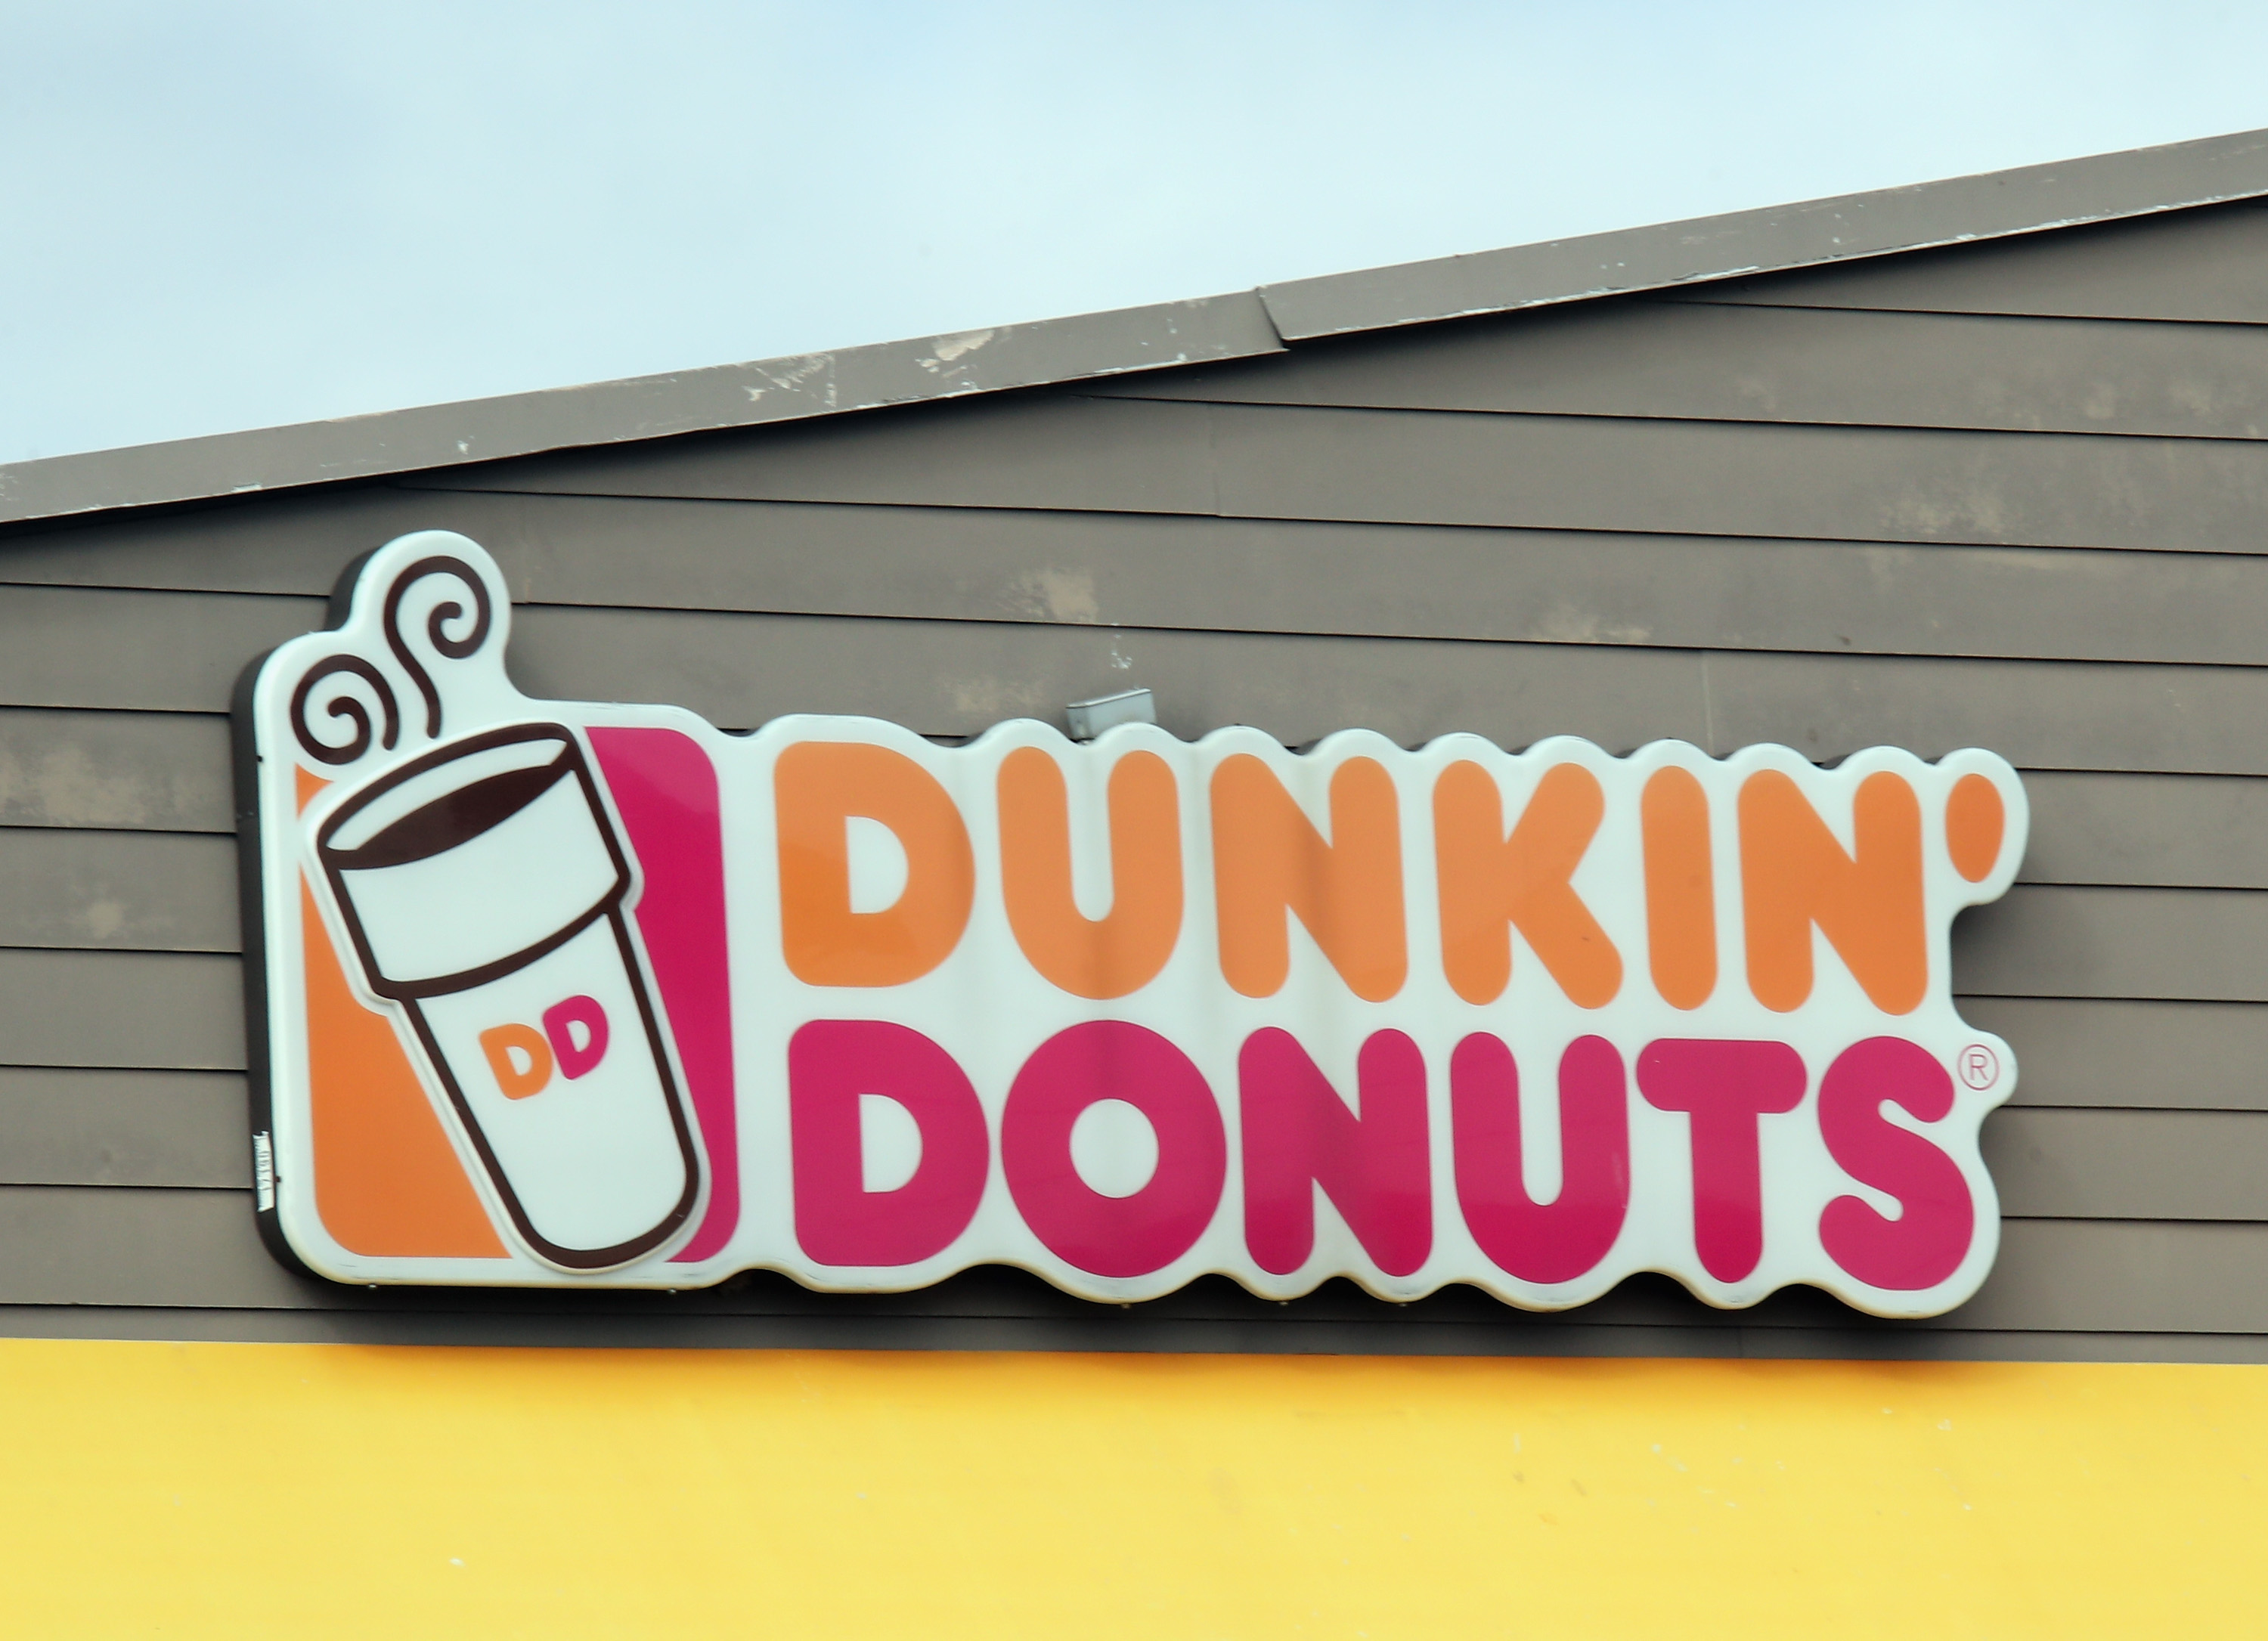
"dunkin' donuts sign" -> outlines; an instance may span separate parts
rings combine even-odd
[[[1512,753],[1461,733],[1412,750],[1352,728],[1299,754],[1247,727],[1185,743],[1151,725],[1121,725],[1086,745],[1022,720],[952,747],[871,718],[792,716],[739,737],[673,707],[532,701],[505,674],[510,605],[494,563],[469,540],[434,532],[398,540],[364,563],[337,626],[279,647],[251,674],[239,706],[253,931],[258,1200],[264,1224],[306,1266],[340,1281],[691,1287],[761,1266],[824,1290],[909,1289],[983,1262],[1020,1265],[1079,1295],[1136,1300],[1215,1271],[1280,1299],[1341,1274],[1394,1299],[1462,1281],[1529,1308],[1578,1305],[1638,1270],[1665,1271],[1724,1306],[1806,1282],[1884,1315],[1935,1314],[1970,1296],[1994,1258],[1999,1212],[1977,1136],[2016,1077],[2007,1045],[1962,1022],[1948,992],[1948,929],[1957,912],[2003,893],[2025,847],[2025,795],[1998,755],[1867,750],[1830,771],[1769,745],[1720,760],[1668,740],[1620,757],[1569,738]]]

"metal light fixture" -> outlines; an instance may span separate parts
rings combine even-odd
[[[1071,738],[1083,741],[1094,739],[1108,729],[1123,724],[1155,724],[1157,720],[1153,694],[1148,688],[1138,688],[1086,701],[1068,703],[1066,713]]]

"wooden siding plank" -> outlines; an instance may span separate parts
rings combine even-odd
[[[326,597],[346,563],[402,534],[425,528],[464,528],[459,523],[436,522],[433,496],[383,483],[251,495],[175,511],[99,516],[0,533],[0,585],[54,585]],[[472,499],[453,511],[482,521],[518,510],[511,497]]]
[[[2021,878],[2029,882],[2268,889],[2268,783],[2254,777],[2126,775],[2051,771],[2026,773],[2024,779],[2034,822]]]
[[[1974,1300],[1947,1315],[1920,1325],[1938,1328],[2268,1334],[2268,1225],[2220,1222],[2141,1222],[2127,1220],[2036,1219],[2008,1221],[1994,1269]]]
[[[243,1071],[246,1065],[241,964],[236,957],[213,954],[0,949],[0,1052],[14,1065],[141,1069]]]
[[[2268,208],[2251,201],[2141,218],[1786,275],[1718,283],[1680,293],[1684,300],[1774,302],[1811,306],[2055,315],[2250,324],[2268,323],[2268,287],[2259,271],[2268,260]]]
[[[1718,651],[1708,657],[1707,677],[1714,752],[1760,742],[1783,742],[1822,762],[1873,745],[1899,745],[1929,759],[1965,746],[1987,746],[2024,769],[2240,775],[2268,773],[2268,700],[2254,707],[2264,674],[2254,668],[2154,666],[1851,656],[1837,658]]]
[[[1634,291],[1668,290],[1764,269],[1812,267],[1901,255],[1922,247],[1992,240],[2252,197],[2261,142],[2257,132],[2230,137],[1966,178],[1653,226],[1267,285],[1260,290],[1276,331],[1286,340],[1379,329]],[[2165,185],[2173,163],[2225,163],[2236,155],[2245,180],[2230,186]]]
[[[1571,1325],[1719,1329],[1735,1326],[1877,1335],[1886,1342],[1909,1333],[1978,1329],[2224,1334],[2268,1334],[2268,1226],[2238,1223],[2042,1219],[2007,1221],[1999,1264],[1976,1299],[1947,1317],[1904,1326],[1873,1322],[1810,1291],[1789,1291],[1733,1321],[1665,1284],[1632,1282],[1584,1310],[1555,1318],[1524,1315],[1476,1295],[1449,1293],[1401,1310],[1333,1286],[1290,1307],[1271,1306],[1213,1283],[1120,1314],[1156,1348],[1173,1349],[1170,1326],[1244,1321],[1252,1330],[1236,1348],[1257,1348],[1285,1320],[1346,1324],[1403,1316],[1401,1348],[1417,1347],[1438,1322],[1480,1322],[1509,1336],[1540,1338]],[[984,1273],[923,1293],[921,1304],[892,1303],[907,1296],[792,1295],[780,1282],[760,1280],[741,1290],[666,1296],[391,1290],[376,1294],[287,1274],[258,1241],[247,1192],[14,1186],[0,1188],[0,1305],[95,1305],[526,1314],[652,1319],[718,1314],[860,1315],[905,1322],[932,1317],[1091,1317],[1094,1308]]]
[[[1408,745],[1463,728],[1517,746],[1556,732],[1588,735],[1609,746],[1632,747],[1662,736],[1699,740],[1707,731],[1697,652],[1154,632],[1086,628],[546,609],[527,610],[516,632],[514,675],[531,694],[563,698],[676,702],[728,728],[753,727],[787,711],[871,713],[935,735],[971,735],[1008,717],[1032,717],[1063,724],[1063,703],[1144,683],[1159,688],[1161,722],[1187,739],[1226,724],[1254,723],[1293,746],[1346,726],[1367,725]]]
[[[1891,1331],[1877,1328],[1836,1330],[1758,1326],[1742,1329],[1742,1354],[1753,1358],[2012,1362],[2268,1364],[2268,1336],[2137,1331],[2116,1333],[2053,1330],[2021,1331],[1948,1328]],[[311,1334],[320,1324],[307,1318]]]
[[[2024,768],[2268,774],[2268,671],[2258,669],[1699,652],[1049,627],[550,609],[524,611],[515,638],[515,675],[537,696],[676,702],[729,727],[751,727],[785,711],[870,712],[937,735],[968,735],[1016,715],[1062,721],[1060,703],[1138,683],[1159,688],[1164,723],[1188,738],[1227,723],[1256,723],[1293,746],[1349,725],[1368,725],[1406,745],[1464,729],[1515,747],[1554,732],[1586,734],[1617,750],[1673,736],[1723,752],[1758,741],[1782,741],[1822,762],[1878,743],[1905,746],[1929,758],[1967,745],[1990,746]]]
[[[20,1185],[0,1187],[0,1295],[16,1303],[298,1307],[324,1305],[316,1279],[291,1275],[269,1254],[258,1236],[249,1191],[166,1188],[129,1189]]]
[[[0,467],[0,525],[197,503],[255,492],[328,485],[536,452],[667,438],[688,432],[818,417],[912,401],[932,402],[1284,348],[1260,292],[1245,291],[965,333],[347,417],[66,455]]]
[[[1726,303],[1627,300],[1308,344],[1286,356],[1084,386],[1086,394],[1139,399],[1857,425],[2071,431],[2257,438],[2268,432],[2268,328],[1991,315],[1892,313]]]
[[[1218,408],[1101,399],[1050,391],[955,404],[910,406],[839,421],[685,438],[659,445],[565,453],[401,478],[406,488],[697,498],[837,501],[1207,514],[1220,512],[1207,441]]]
[[[234,838],[192,834],[0,828],[0,946],[113,948],[177,952],[230,952],[240,949]]]
[[[1192,736],[1226,722],[1257,722],[1297,742],[1360,723],[1408,742],[1468,728],[1514,746],[1551,732],[1588,733],[1613,747],[1678,735],[1720,751],[1778,740],[1824,761],[1874,743],[1904,745],[1930,757],[1963,745],[1990,745],[2025,768],[2244,775],[2268,773],[2268,678],[2261,669],[1698,651],[1114,629],[1089,627],[535,608],[521,611],[513,661],[534,694],[678,703],[737,728],[791,710],[871,711],[937,734],[969,734],[1013,715],[1058,717],[1061,703],[1138,681],[1161,682],[1170,723]],[[0,717],[0,803],[17,821],[160,822],[186,805],[213,823],[218,766],[193,756],[188,742],[131,769],[153,726],[123,720],[74,748],[68,717]],[[246,638],[182,634],[172,617],[199,596],[48,590],[49,616],[77,641],[74,695],[155,697],[162,688],[121,689],[114,667],[196,674],[202,680],[178,709],[214,710],[249,654]],[[0,650],[0,699],[57,693],[55,675],[26,674]],[[210,743],[218,729],[210,724],[190,733]]]
[[[1375,1321],[1310,1323],[1285,1313],[1248,1324],[1154,1324],[1130,1313],[1047,1319],[933,1318],[912,1322],[841,1310],[823,1315],[567,1316],[549,1313],[400,1311],[381,1313],[92,1306],[0,1305],[0,1337],[77,1338],[538,1348],[653,1348],[1238,1352],[1264,1354],[1525,1356],[1582,1358],[1742,1357],[1774,1359],[2251,1363],[2268,1361],[2268,1336],[2235,1335],[1981,1330],[1794,1328],[1760,1324],[1673,1327],[1603,1324],[1565,1319],[1533,1327],[1501,1319],[1419,1325],[1404,1311]]]
[[[482,1311],[309,1311],[0,1304],[0,1336],[572,1348],[1159,1351],[1309,1354],[1528,1355],[1593,1358],[1743,1355],[1742,1331],[1730,1327],[1661,1327],[1560,1322],[1533,1330],[1498,1319],[1417,1326],[1406,1312],[1365,1321],[1309,1322],[1290,1314],[1226,1323],[1153,1321],[1127,1313],[1039,1318],[884,1318],[846,1307],[814,1314],[578,1314],[497,1308]],[[2055,1335],[1994,1335],[1999,1357],[2092,1351],[2070,1359],[2191,1359],[2181,1356],[2132,1356],[2169,1345],[2139,1336],[2091,1336],[2083,1346]],[[1906,1352],[1936,1358],[1962,1355],[1966,1336],[1908,1335],[1895,1342]],[[2245,1343],[2236,1340],[2183,1340],[2178,1347],[2211,1352],[2196,1359],[2251,1359],[2219,1355]],[[1844,1340],[1808,1328],[1799,1338],[1838,1348]]]
[[[2003,1214],[2014,1218],[2268,1222],[2268,1113],[2019,1107],[2004,1107],[1985,1120],[1982,1151],[1999,1189]]]
[[[245,1078],[229,1073],[0,1067],[0,1184],[250,1188],[251,1182]]]
[[[2021,879],[2029,882],[2247,888],[2268,887],[2268,784],[2251,776],[2226,777],[2029,771],[2026,775],[2034,828]],[[224,720],[178,715],[0,710],[0,827],[64,827],[220,833],[231,831],[228,732]]]
[[[0,710],[0,827],[67,827],[223,833],[231,829],[227,728],[224,720],[187,715]],[[2021,877],[2032,882],[2268,888],[2268,784],[2257,778],[2030,771],[2025,776],[2034,812],[2033,835]]]
[[[18,586],[0,598],[0,704],[16,706],[98,707],[166,711],[225,711],[238,675],[251,659],[291,637],[323,624],[323,605],[313,600]]]
[[[519,596],[540,604],[934,618],[1220,630],[1767,650],[2245,664],[2268,661],[2268,557],[2031,548],[1977,548],[996,510],[523,497],[524,511],[501,531],[466,530],[497,553]]]
[[[2268,496],[2268,449],[2252,442],[1912,430],[1890,430],[1271,407],[1158,405],[1157,409],[1210,410],[1220,511],[1237,515],[1865,540],[2246,552],[2257,549]]]
[[[720,503],[452,492],[388,493],[416,506],[383,511],[383,531],[278,501],[279,531],[255,510],[229,509],[234,534],[191,514],[173,542],[151,522],[139,533],[60,532],[0,554],[0,585],[317,593],[371,538],[415,526],[459,528],[494,551],[518,599],[541,604],[1653,646],[2241,664],[2268,660],[2268,557],[2035,548],[1970,548],[1445,526],[799,503]]]
[[[2268,1008],[2258,1004],[2103,999],[1962,997],[1958,1005],[1962,1017],[2003,1037],[2015,1049],[2021,1073],[2013,1105],[2253,1111],[2268,1111]]]
[[[989,404],[885,413],[831,427],[770,430],[653,448],[543,458],[417,481],[445,489],[1101,511],[1858,540],[2250,552],[2259,548],[2258,519],[2268,498],[2268,452],[2256,441],[1784,425],[1164,402],[1058,394]]]
[[[2014,888],[2000,901],[1964,913],[1955,926],[1952,941],[1955,987],[1963,993],[2005,996],[2268,1002],[2268,892],[2025,886]]]
[[[0,709],[0,826],[99,828],[226,833],[233,828],[228,726],[225,718],[187,714]]]
[[[1284,1322],[1341,1325],[1402,1318],[1420,1335],[1444,1322],[1475,1321],[1519,1334],[1548,1335],[1571,1319],[1516,1311],[1470,1289],[1448,1288],[1410,1306],[1392,1306],[1338,1282],[1285,1306],[1257,1299],[1220,1278],[1203,1278],[1177,1292],[1128,1310],[1082,1301],[1009,1269],[981,1268],[908,1294],[818,1294],[766,1272],[733,1287],[666,1294],[646,1291],[368,1288],[287,1275],[257,1240],[247,1192],[0,1186],[0,1306],[69,1303],[138,1306],[262,1306],[380,1314],[431,1312],[636,1319],[651,1325],[678,1315],[852,1316],[899,1324],[939,1320],[1087,1320],[1101,1314],[1154,1330],[1176,1325],[1244,1324],[1257,1343]],[[1573,1315],[1589,1326],[1716,1330],[1727,1321],[1666,1280],[1638,1278]],[[1822,1296],[1804,1294],[1793,1306],[1769,1302],[1799,1325],[1816,1327],[1820,1318],[1864,1321]],[[55,1260],[41,1242],[70,1238],[84,1248],[67,1263]],[[173,1247],[154,1249],[151,1240],[171,1235]]]
[[[507,571],[538,603],[1307,634],[1671,647],[2255,665],[2268,660],[2268,557],[2046,548],[1951,548],[1419,526],[758,504],[630,503],[592,497],[592,519],[556,519],[566,529],[548,541],[501,547]],[[638,539],[662,534],[679,546],[637,551]]]
[[[1099,628],[534,608],[521,613],[514,645],[515,673],[536,695],[675,702],[737,728],[791,710],[865,711],[940,734],[970,734],[1009,716],[1060,717],[1060,703],[1138,682],[1167,680],[1167,721],[1191,735],[1225,723],[1257,722],[1293,745],[1349,725],[1368,725],[1407,743],[1466,728],[1516,746],[1552,732],[1584,733],[1621,747],[1669,735],[1709,744],[1703,670],[1720,747],[1781,739],[1821,759],[1885,740],[1933,754],[1963,744],[1992,744],[2024,766],[2268,773],[2268,673],[2251,669],[1754,655],[1565,645],[1437,644],[1422,641],[1132,631]],[[57,667],[0,651],[0,701],[34,705],[121,705],[215,710],[248,657],[316,612],[295,600],[43,588]],[[265,630],[196,630],[194,614],[202,604],[244,604]]]
[[[527,612],[518,631],[515,673],[531,693],[568,698],[674,701],[729,727],[751,727],[789,710],[872,713],[935,735],[969,735],[1012,716],[1061,721],[1061,703],[1138,683],[1157,688],[1163,723],[1189,739],[1224,724],[1254,723],[1295,746],[1344,726],[1367,725],[1407,746],[1462,729],[1515,747],[1552,733],[1584,734],[1620,751],[1660,738],[1685,738],[1720,754],[1760,741],[1781,741],[1821,762],[1885,743],[1932,757],[1966,746],[1992,747],[2022,768],[2268,774],[2268,670],[1635,650],[1055,627],[542,609]]]

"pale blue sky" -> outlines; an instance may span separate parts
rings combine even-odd
[[[1351,4],[1265,0],[731,4],[182,0],[169,4],[0,0],[7,88],[0,110],[0,461],[763,357],[1241,289],[1262,283],[2268,126],[2268,5],[1970,0],[1970,4]]]

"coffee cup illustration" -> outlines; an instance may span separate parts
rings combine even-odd
[[[439,745],[350,794],[316,828],[315,852],[370,990],[401,1005],[438,1084],[520,1239],[543,1261],[570,1272],[624,1266],[664,1247],[688,1222],[701,1192],[701,1162],[686,1103],[623,907],[632,879],[627,857],[577,736],[563,725],[536,722],[492,728]]]

